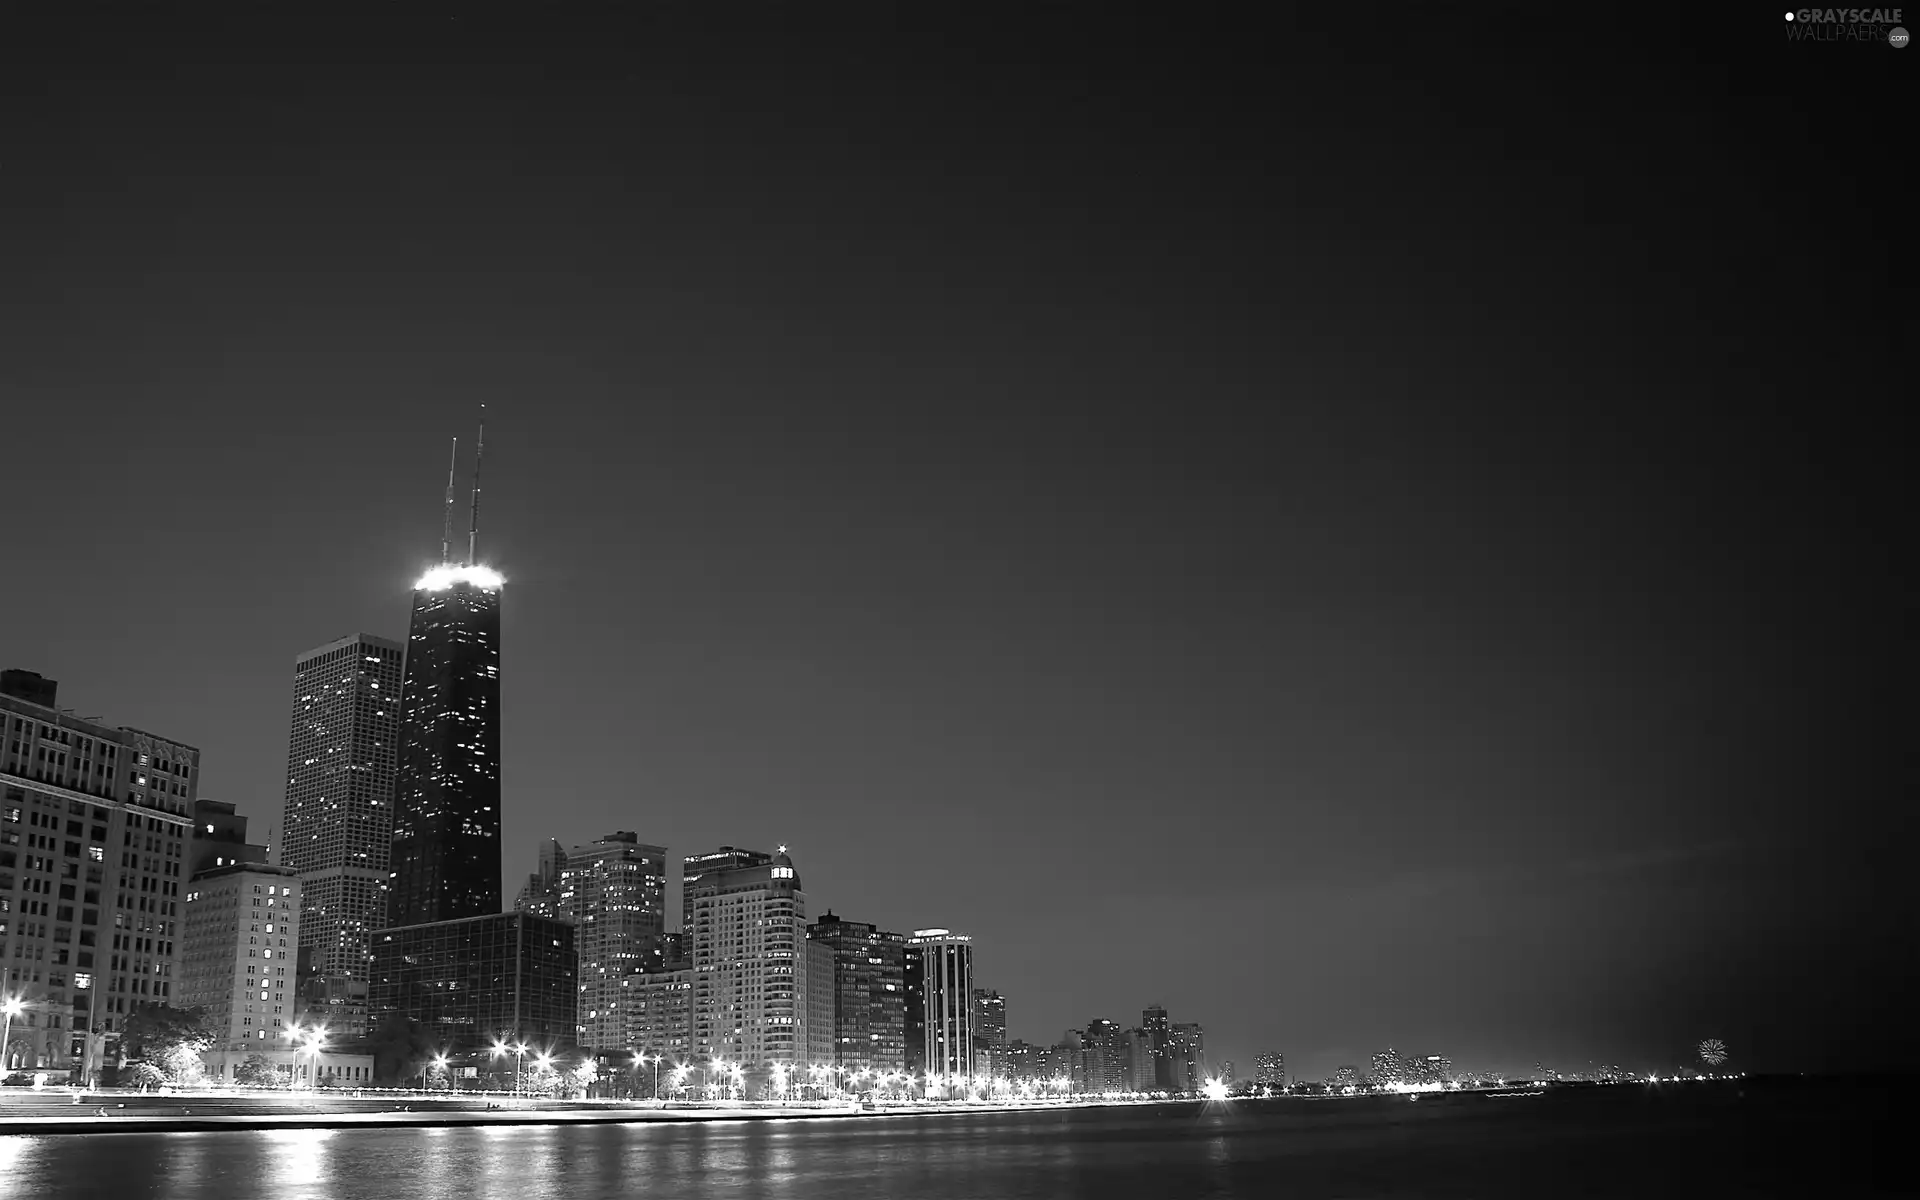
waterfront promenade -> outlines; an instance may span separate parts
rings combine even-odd
[[[179,1092],[175,1093],[9,1089],[0,1096],[0,1134],[151,1132],[227,1129],[555,1125],[816,1119],[957,1112],[1044,1110],[1109,1104],[1115,1101],[1079,1099],[995,1103],[893,1102],[864,1106],[850,1102],[670,1102],[606,1100],[558,1100],[507,1095],[385,1092]]]

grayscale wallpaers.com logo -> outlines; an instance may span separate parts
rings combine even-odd
[[[1909,33],[1901,26],[1903,9],[1801,9],[1787,12],[1785,18],[1789,41],[1851,41],[1881,43],[1897,48],[1906,48]]]

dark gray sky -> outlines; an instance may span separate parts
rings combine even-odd
[[[630,828],[678,853],[789,843],[815,908],[900,929],[947,924],[976,936],[982,981],[1007,993],[1011,1034],[1035,1040],[1162,1002],[1243,1069],[1270,1047],[1311,1078],[1388,1045],[1480,1066],[1670,1065],[1715,1035],[1748,1067],[1810,1069],[1885,1061],[1876,1007],[1914,935],[1910,889],[1892,896],[1896,770],[1890,661],[1912,638],[1892,595],[1902,479],[1883,420],[1903,339],[1891,271],[1910,226],[1867,113],[1891,107],[1897,62],[1859,47],[1771,45],[1736,68],[1638,59],[1631,75],[1482,29],[1302,30],[1279,44],[1142,27],[898,32],[757,27],[725,38],[678,27],[514,28],[454,20],[367,28],[156,28],[19,38],[6,76],[0,346],[4,662],[59,677],[64,704],[201,745],[205,794],[278,821],[293,655],[354,630],[402,636],[412,576],[436,554],[446,441],[489,405],[484,555],[509,575],[504,654],[508,896],[539,842]]]

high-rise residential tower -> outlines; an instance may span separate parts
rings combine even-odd
[[[1394,1048],[1390,1047],[1374,1055],[1372,1061],[1371,1079],[1374,1085],[1379,1086],[1397,1085],[1403,1081],[1404,1069],[1401,1057]]]
[[[904,976],[907,998],[905,1025],[909,1070],[954,1081],[956,1086],[971,1082],[975,1069],[975,1010],[973,1000],[973,951],[971,937],[942,928],[916,930],[908,939]]]
[[[831,950],[834,996],[830,1058],[821,1062],[846,1072],[901,1073],[906,1069],[904,976],[906,939],[900,934],[882,931],[870,924],[843,920],[830,912],[808,928],[808,939]]]
[[[1152,1047],[1152,1038],[1145,1029],[1135,1028],[1127,1031],[1124,1037],[1127,1090],[1140,1093],[1154,1092],[1158,1087],[1155,1071],[1156,1060]]]
[[[1147,1037],[1153,1064],[1153,1090],[1172,1092],[1182,1090],[1181,1084],[1176,1081],[1170,1043],[1172,1030],[1168,1012],[1163,1006],[1155,1005],[1142,1010],[1142,1028]]]
[[[776,857],[749,851],[722,851],[747,865],[713,866],[719,856],[693,856],[709,863],[686,888],[692,948],[694,1053],[709,1058],[722,1058],[751,1072],[778,1065],[805,1073],[813,1040],[809,1022],[805,895],[791,859],[783,846]]]
[[[370,954],[369,933],[385,923],[404,651],[399,642],[359,633],[310,650],[296,659],[288,753],[288,773],[279,839],[279,863],[301,875],[299,935],[310,973],[325,978],[330,992],[354,991],[363,999]]]
[[[1208,1079],[1204,1046],[1204,1030],[1198,1023],[1174,1023],[1169,1038],[1170,1054],[1175,1081],[1175,1090],[1191,1093],[1202,1092]]]
[[[683,861],[682,898],[682,922],[683,950],[688,956],[692,956],[694,903],[694,895],[703,885],[702,880],[716,873],[771,865],[773,857],[763,852],[724,846],[713,852],[685,856]]]
[[[1084,1055],[1088,1091],[1097,1093],[1126,1091],[1129,1087],[1127,1064],[1126,1031],[1115,1022],[1104,1018],[1091,1021],[1085,1032]]]
[[[396,780],[388,920],[393,927],[497,914],[501,909],[501,788],[500,625],[503,576],[476,561],[480,463],[484,440],[484,414],[474,470],[468,554],[464,564],[451,563],[453,469],[450,463],[441,565],[427,571],[415,585],[406,656]]]
[[[1284,1055],[1277,1052],[1268,1052],[1257,1055],[1255,1060],[1256,1070],[1254,1082],[1261,1087],[1283,1088],[1287,1086],[1287,1076]]]
[[[976,987],[973,991],[973,1057],[976,1069],[973,1073],[991,1079],[1006,1077],[1007,1072],[1007,999],[998,992]]]
[[[516,906],[521,911],[564,919],[575,926],[574,940],[579,962],[578,1042],[584,1047],[603,1051],[631,1046],[624,1009],[630,1004],[629,978],[665,967],[661,944],[664,927],[666,848],[638,842],[636,833],[619,830],[589,844],[562,850],[556,841],[542,847],[540,873],[530,879]]]

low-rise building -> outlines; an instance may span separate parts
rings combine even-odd
[[[376,930],[369,1000],[374,1025],[395,1014],[421,1024],[450,1054],[485,1053],[497,1040],[533,1045],[546,1049],[575,1042],[578,989],[573,927],[566,922],[515,911]]]

